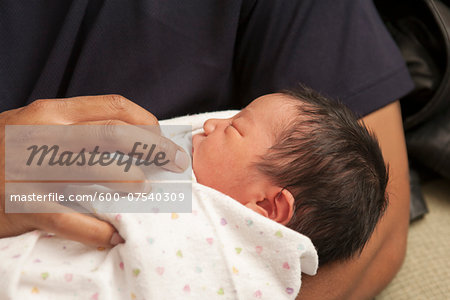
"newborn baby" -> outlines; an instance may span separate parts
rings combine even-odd
[[[266,95],[255,100],[236,115],[228,119],[210,119],[203,124],[204,133],[193,136],[193,169],[199,183],[211,187],[228,195],[247,207],[262,215],[287,226],[309,237],[317,249],[321,265],[332,261],[346,259],[361,251],[373,231],[387,204],[385,189],[388,181],[388,176],[377,141],[357,119],[350,110],[340,103],[328,100],[310,89],[302,87],[298,91]]]

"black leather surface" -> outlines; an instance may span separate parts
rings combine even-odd
[[[446,178],[450,178],[450,0],[398,0],[394,2],[389,0],[375,0],[376,5],[386,25],[401,51],[416,88],[409,94],[401,99],[402,109],[408,153],[411,165],[420,165],[433,171]],[[419,218],[428,211],[420,187],[420,180],[415,167],[410,166],[411,195],[410,216],[412,221]]]
[[[420,219],[428,212],[428,208],[424,199],[421,188],[421,183],[420,178],[418,172],[414,168],[410,167],[410,183],[411,191],[410,214],[410,222]]]

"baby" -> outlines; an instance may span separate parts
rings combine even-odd
[[[161,125],[190,125],[198,131],[203,126],[204,132],[192,137],[193,167],[197,182],[187,183],[192,189],[192,213],[125,213],[121,211],[110,213],[97,211],[97,215],[114,225],[126,242],[109,249],[91,247],[35,231],[16,237],[0,239],[0,278],[0,299],[26,299],[30,297],[67,299],[76,297],[86,299],[295,299],[301,287],[302,273],[315,276],[318,264],[317,251],[320,265],[349,258],[361,251],[386,207],[385,191],[387,180],[387,172],[376,140],[344,105],[328,100],[305,87],[297,91],[262,96],[230,119],[207,119],[207,115],[188,116],[161,122]],[[191,129],[183,126],[183,130],[173,136],[174,140],[179,139],[185,147],[191,147]],[[125,200],[126,207],[139,203]],[[152,207],[153,202],[139,202]],[[214,113],[229,116],[232,112]]]
[[[230,196],[252,210],[309,237],[317,249],[321,266],[332,261],[347,259],[360,252],[368,240],[387,205],[386,190],[388,175],[377,140],[348,108],[338,102],[329,100],[308,88],[302,87],[297,90],[263,96],[255,100],[236,115],[228,119],[209,119],[203,124],[204,133],[193,136],[193,169],[198,182]]]

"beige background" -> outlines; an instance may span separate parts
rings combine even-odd
[[[439,179],[424,184],[423,189],[424,195],[430,212],[422,219],[411,224],[408,239],[408,245],[406,258],[400,271],[391,283],[375,300],[407,300],[424,299],[428,300],[433,299],[450,299],[450,180]]]

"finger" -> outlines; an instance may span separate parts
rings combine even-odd
[[[128,126],[118,126],[116,129],[116,134],[121,137],[119,144],[125,152],[125,149],[129,149],[127,154],[143,161],[147,164],[150,164],[146,168],[141,165],[145,170],[154,170],[154,167],[162,167],[163,169],[178,173],[183,172],[190,166],[190,157],[184,149],[169,139],[159,134],[139,128],[132,128]]]
[[[49,232],[54,233],[59,236],[86,244],[94,246],[110,247],[124,241],[123,240],[112,225],[104,221],[83,214],[75,213],[59,213],[57,214],[38,214],[34,215],[33,223],[36,228]]]
[[[22,212],[28,211],[34,213],[19,213],[9,214],[9,219],[16,225],[14,229],[24,232],[34,229],[40,229],[50,233],[54,233],[61,237],[95,246],[111,247],[123,241],[123,240],[112,225],[108,223],[89,216],[77,213],[70,208],[54,202],[44,202],[40,203],[23,203],[24,207],[20,208]]]
[[[175,172],[183,172],[190,166],[190,160],[189,156],[184,149],[173,142],[169,139],[161,135],[159,129],[151,129],[156,126],[137,126],[129,125],[119,120],[108,121],[96,121],[77,123],[78,124],[93,124],[85,129],[82,134],[77,134],[83,136],[83,145],[92,147],[96,145],[100,145],[110,151],[120,151],[135,158],[145,159],[148,163],[153,162],[152,167],[161,164],[161,167],[167,170]]]
[[[25,162],[28,157],[10,155],[6,157],[9,159],[5,175],[6,183],[24,185],[23,194],[27,191],[31,192],[36,184],[42,187],[46,185],[47,189],[51,187],[53,192],[58,191],[64,186],[68,184],[88,185],[99,184],[110,188],[116,191],[127,192],[146,192],[150,191],[150,184],[143,169],[134,165],[130,161],[129,165],[118,165],[116,161],[106,165],[98,165],[100,164],[78,166],[74,164],[70,166],[63,165],[51,164],[52,156],[48,155],[43,158],[41,164],[38,164],[40,158],[34,158],[28,166]],[[79,155],[76,152],[74,156]]]
[[[29,214],[23,214],[15,213],[17,214],[12,214],[0,212],[0,238],[15,236],[22,234],[29,231],[33,231],[34,227],[27,223],[26,220]]]
[[[127,125],[129,126],[134,125],[120,120],[99,120],[97,121],[85,121],[72,124],[75,125],[101,125],[106,126]],[[139,128],[152,132],[155,134],[161,134],[161,130],[159,124],[149,124],[151,125],[140,126]]]
[[[139,180],[138,185],[144,184],[145,176],[143,169],[147,173],[157,170],[161,167],[167,170],[178,172],[184,171],[190,165],[190,159],[185,150],[166,138],[160,135],[158,130],[146,130],[139,126],[129,125],[122,121],[116,120],[112,121],[92,121],[95,125],[90,125],[86,122],[76,126],[32,126],[31,130],[28,126],[15,126],[19,131],[7,135],[7,176],[8,180],[119,180],[127,181],[132,180]],[[97,125],[102,123],[110,125]],[[21,178],[15,178],[17,174]],[[140,190],[140,186],[135,187]],[[131,191],[135,191],[134,186]]]
[[[31,114],[39,117],[40,121],[32,122],[36,124],[40,123],[53,124],[70,124],[89,121],[106,120],[120,120],[130,124],[141,125],[152,125],[159,124],[155,116],[135,103],[119,95],[101,95],[99,96],[86,96],[61,99],[45,99],[37,100],[28,105],[21,113],[26,114]]]

